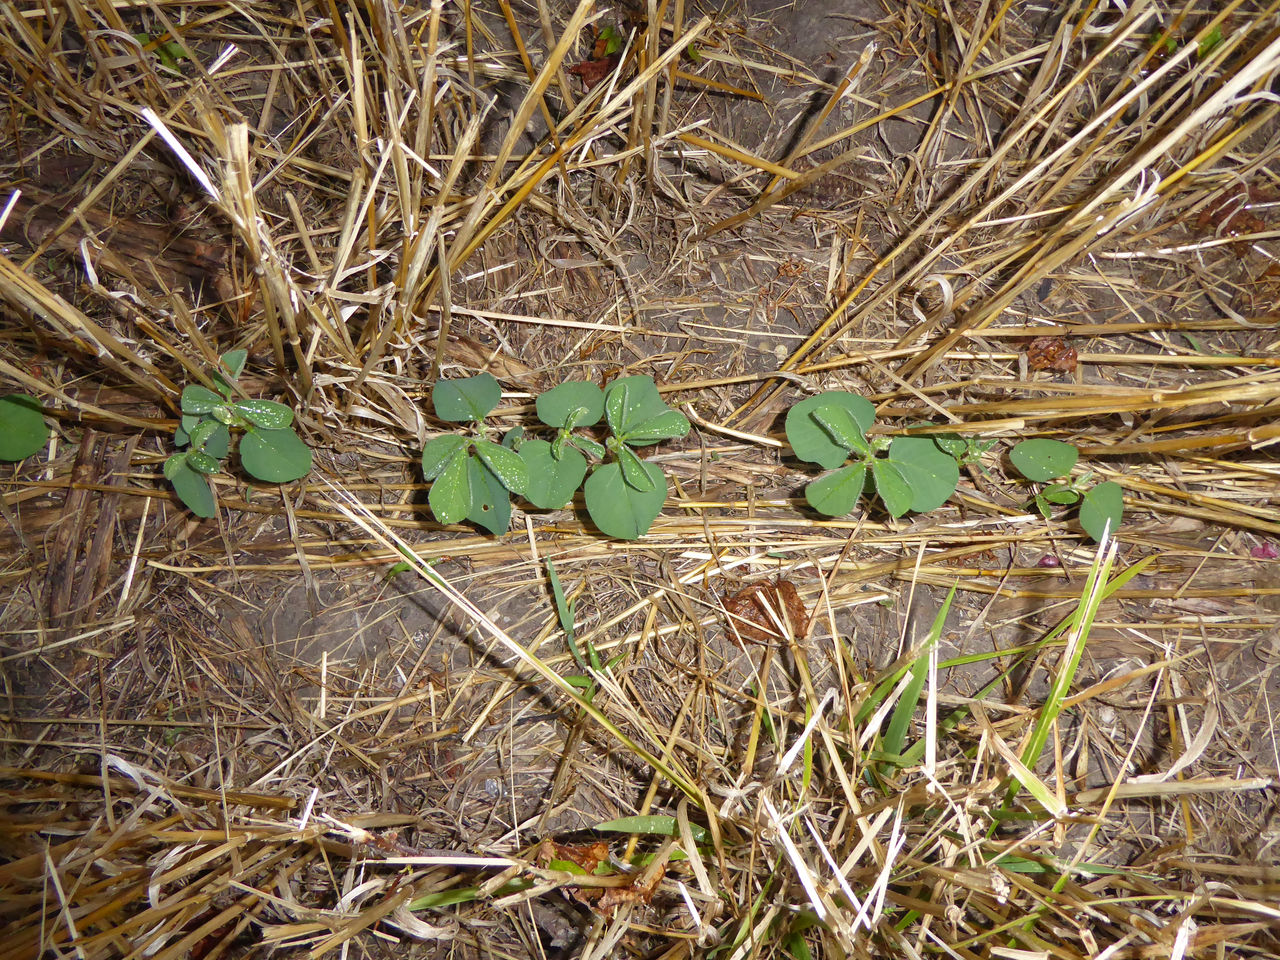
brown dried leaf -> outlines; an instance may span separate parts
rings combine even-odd
[[[1074,374],[1078,361],[1078,353],[1064,337],[1050,336],[1042,336],[1034,339],[1027,345],[1026,352],[1029,365],[1032,370],[1051,370]]]
[[[606,888],[596,904],[597,911],[609,917],[615,907],[622,904],[635,903],[649,904],[665,874],[665,869],[656,871],[647,883],[643,884],[634,881],[630,886]],[[642,874],[636,877],[636,881],[641,880]]]
[[[1236,237],[1245,234],[1263,232],[1267,224],[1250,208],[1253,204],[1273,202],[1274,198],[1266,195],[1256,188],[1251,187],[1246,191],[1235,191],[1223,196],[1200,212],[1195,221],[1197,231],[1210,233],[1215,237]]]
[[[561,844],[549,839],[544,839],[538,854],[539,862],[544,865],[554,860],[559,860],[574,863],[589,874],[593,873],[600,864],[607,861],[609,857],[609,849],[607,843],[602,841],[581,845]]]
[[[782,639],[777,626],[779,620],[788,624],[795,637],[803,636],[808,630],[808,616],[804,605],[795,586],[789,581],[779,579],[775,581],[756,584],[723,599],[725,609],[729,615],[729,627],[745,639],[760,642]]]
[[[619,62],[619,54],[613,54],[600,58],[584,61],[569,68],[569,73],[579,77],[582,81],[584,90],[589,91],[607,77],[617,66]]]

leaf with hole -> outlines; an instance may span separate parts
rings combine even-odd
[[[812,508],[827,516],[844,516],[852,512],[864,489],[868,467],[863,463],[856,463],[820,476],[805,487],[805,498]]]
[[[183,413],[196,415],[209,414],[216,408],[225,403],[224,397],[198,384],[190,384],[184,388],[181,397],[181,408]]]
[[[251,424],[262,429],[273,430],[289,428],[293,420],[293,411],[286,405],[263,399],[248,399],[235,402],[233,406],[237,413]]]
[[[601,465],[588,477],[583,488],[586,507],[594,523],[606,535],[625,540],[634,540],[646,533],[662,509],[666,496],[666,480],[660,469],[651,463],[639,461],[654,486],[648,491],[638,490],[626,481],[619,463],[612,462]]]
[[[793,406],[788,412],[785,423],[786,436],[794,454],[800,460],[815,463],[830,471],[846,462],[854,445],[847,446],[833,438],[831,431],[813,415],[821,409],[824,416],[833,423],[836,416],[832,411],[838,409],[847,414],[863,438],[874,421],[874,407],[864,398],[852,393],[832,391],[806,398]],[[843,417],[839,423],[848,426]]]
[[[50,431],[43,418],[43,411],[37,399],[24,394],[11,394],[0,398],[0,460],[14,462],[22,460],[43,448],[49,439]]]
[[[588,461],[573,447],[565,447],[558,459],[554,456],[552,445],[545,440],[535,439],[526,442],[520,447],[519,455],[526,465],[529,477],[528,485],[523,495],[532,504],[540,509],[560,510],[571,501],[586,474]]]
[[[308,474],[312,465],[312,452],[292,429],[267,430],[250,428],[241,439],[239,447],[240,461],[246,471],[259,480],[270,483],[282,483],[294,481]]]
[[[604,404],[604,395],[600,388],[592,383],[581,381],[568,381],[537,397],[535,407],[539,420],[548,426],[566,430],[593,425],[598,422],[603,414]]]
[[[180,501],[198,517],[207,518],[214,516],[216,512],[216,500],[205,476],[190,467],[187,461],[190,453],[175,454],[166,460],[164,467],[164,474],[173,487]]]
[[[432,399],[436,415],[442,420],[450,422],[480,421],[497,406],[501,398],[501,388],[496,379],[488,373],[482,373],[474,377],[451,380],[438,380],[432,391]]]
[[[512,509],[509,494],[503,483],[475,453],[467,457],[468,481],[470,489],[471,505],[466,515],[467,519],[497,536],[503,535],[509,528]]]
[[[466,437],[452,434],[445,434],[433,438],[424,447],[421,459],[424,479],[429,482],[437,478],[453,458],[459,456],[469,443]]]
[[[1019,442],[1010,450],[1010,460],[1018,471],[1027,479],[1038,482],[1046,482],[1067,475],[1078,460],[1079,452],[1073,445],[1052,439],[1033,439]]]
[[[458,523],[466,517],[471,507],[471,490],[468,479],[468,468],[469,458],[463,454],[448,459],[439,473],[435,478],[428,495],[428,503],[437,521],[443,524],[451,524]]]
[[[1113,537],[1121,522],[1123,514],[1123,488],[1115,481],[1106,481],[1096,485],[1085,493],[1079,511],[1079,521],[1086,532],[1094,541],[1101,542],[1105,530]]]
[[[911,492],[910,510],[921,513],[937,509],[954,493],[959,481],[959,467],[957,461],[939,446],[931,436],[901,436],[893,439],[888,452],[888,459],[898,470]]]
[[[517,453],[499,444],[483,439],[479,439],[474,442],[475,453],[496,479],[500,481],[505,489],[516,494],[524,494],[529,482],[529,474],[525,463]]]

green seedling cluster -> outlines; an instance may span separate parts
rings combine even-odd
[[[1070,473],[1079,458],[1079,450],[1070,444],[1050,439],[1032,439],[1019,442],[1010,450],[1010,462],[1026,479],[1042,485],[1035,494],[1033,504],[1045,519],[1050,519],[1057,508],[1079,506],[1078,518],[1084,531],[1097,542],[1108,528],[1113,535],[1119,525],[1123,512],[1122,486],[1112,480],[1090,485],[1092,474],[1086,473],[1078,477],[1071,477]]]
[[[199,517],[212,517],[217,509],[216,497],[206,477],[221,472],[232,443],[232,429],[242,433],[238,447],[239,459],[247,474],[267,483],[281,483],[299,479],[311,470],[312,452],[292,429],[293,413],[287,406],[269,400],[253,399],[233,400],[234,382],[244,368],[248,352],[234,349],[221,357],[218,369],[210,376],[218,392],[199,385],[188,385],[181,394],[182,417],[173,439],[180,452],[166,459],[163,472],[184,504]]]
[[[900,517],[908,511],[925,512],[939,508],[954,492],[959,480],[958,460],[932,436],[866,437],[874,418],[874,406],[863,397],[848,392],[828,392],[804,399],[789,410],[785,423],[786,435],[796,457],[828,470],[805,487],[805,498],[811,507],[826,516],[843,516],[852,512],[868,485],[892,517]]]
[[[669,488],[662,469],[639,455],[643,448],[689,434],[689,419],[666,404],[649,375],[616,379],[603,389],[586,381],[568,381],[535,398],[540,435],[528,435],[520,425],[494,440],[485,421],[501,401],[501,386],[490,374],[437,382],[431,395],[438,419],[467,425],[467,432],[440,434],[425,444],[421,459],[431,512],[441,524],[469,521],[499,536],[508,530],[515,496],[542,510],[566,508],[581,489],[583,506],[598,529],[607,536],[631,541],[644,535],[662,510]],[[832,391],[805,398],[790,408],[785,419],[786,436],[796,458],[826,471],[805,486],[805,501],[820,514],[835,517],[851,514],[865,493],[876,498],[891,517],[936,510],[955,493],[961,468],[986,471],[983,461],[997,442],[953,434],[869,436],[875,414],[873,404],[855,393]],[[166,460],[163,472],[184,504],[200,517],[213,517],[218,503],[207,478],[221,471],[237,432],[239,460],[248,475],[268,483],[284,483],[307,475],[313,455],[292,428],[293,413],[286,405],[264,399],[234,399],[248,353],[235,349],[223,355],[210,378],[216,390],[189,384],[181,394],[182,418],[173,438],[179,451]],[[1071,476],[1080,452],[1073,445],[1048,438],[1018,442],[1008,454],[1016,471],[1037,486],[1032,503],[1047,520],[1061,509],[1077,507],[1080,525],[1095,542],[1118,527],[1123,515],[1122,487],[1113,481],[1092,483],[1092,473]],[[19,461],[42,449],[50,435],[39,403],[32,397],[14,393],[0,398],[0,461]]]
[[[685,417],[665,404],[650,376],[634,376],[613,381],[603,390],[588,382],[567,382],[537,397],[536,410],[541,424],[556,431],[551,439],[525,436],[521,427],[506,434],[500,443],[487,438],[484,420],[500,402],[500,385],[490,374],[438,383],[433,390],[432,402],[440,420],[471,423],[470,434],[444,434],[426,443],[422,458],[424,477],[433,483],[427,500],[438,522],[453,523],[467,519],[498,535],[506,531],[510,521],[512,495],[521,496],[540,510],[565,508],[581,486],[586,510],[602,533],[621,539],[635,539],[647,532],[667,499],[667,480],[659,467],[640,458],[635,449],[687,435],[691,425]],[[578,431],[596,426],[603,417],[608,429],[604,444]],[[589,457],[600,462],[588,474]]]

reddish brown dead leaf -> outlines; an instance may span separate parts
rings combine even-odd
[[[615,906],[630,903],[650,903],[661,881],[665,876],[665,869],[656,871],[647,883],[643,884],[634,881],[630,886],[606,888],[596,906],[599,912],[607,917],[611,916]],[[636,880],[640,880],[642,875],[637,875]]]
[[[580,867],[588,874],[592,874],[601,863],[609,859],[609,849],[607,843],[603,841],[579,845],[561,844],[549,839],[544,839],[538,853],[539,862],[544,866],[554,860],[571,862]]]
[[[778,626],[779,622],[789,623],[793,636],[801,638],[808,630],[808,617],[804,605],[795,586],[787,580],[780,580],[756,584],[723,599],[725,609],[729,615],[729,627],[745,639],[760,642],[782,639]]]
[[[584,61],[569,68],[569,73],[580,78],[583,84],[584,90],[589,91],[607,77],[617,66],[619,62],[619,54],[612,54],[600,58]]]
[[[1223,196],[1200,212],[1195,221],[1197,231],[1211,234],[1215,237],[1236,237],[1246,234],[1262,232],[1266,229],[1266,223],[1250,208],[1255,204],[1271,202],[1275,200],[1256,188],[1250,187],[1247,191],[1237,190]]]
[[[1029,365],[1032,370],[1050,370],[1074,374],[1078,361],[1078,353],[1064,337],[1050,336],[1042,336],[1034,339],[1027,345],[1026,352]]]

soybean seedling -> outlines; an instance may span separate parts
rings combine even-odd
[[[1123,515],[1123,490],[1117,482],[1107,481],[1091,485],[1092,472],[1071,478],[1070,472],[1078,460],[1079,452],[1073,445],[1052,439],[1033,439],[1019,442],[1009,451],[1012,465],[1027,479],[1044,485],[1035,493],[1034,502],[1037,509],[1046,520],[1051,518],[1055,508],[1079,505],[1078,517],[1083,528],[1093,540],[1100,542],[1107,528],[1114,534]]]
[[[525,463],[512,449],[485,436],[484,419],[499,403],[502,394],[498,382],[489,374],[483,373],[473,377],[437,382],[432,391],[432,400],[437,416],[443,421],[472,424],[470,435],[446,434],[435,437],[425,445],[422,456],[424,479],[433,482],[427,499],[432,512],[440,523],[451,524],[467,519],[497,535],[504,533],[509,526],[511,514],[510,494],[523,494],[528,486],[529,474]]]
[[[215,515],[217,503],[206,477],[220,472],[231,447],[232,429],[243,433],[237,446],[241,464],[252,477],[270,483],[283,483],[301,478],[311,470],[312,453],[292,428],[293,412],[288,406],[269,400],[257,399],[232,400],[235,380],[245,368],[247,351],[240,349],[224,353],[211,377],[218,392],[199,385],[185,386],[180,401],[182,416],[173,440],[180,451],[166,459],[163,472],[185,505],[203,519]]]
[[[871,480],[873,490],[892,517],[900,517],[908,511],[925,512],[941,506],[955,490],[960,476],[957,461],[930,436],[866,437],[867,432],[874,420],[874,407],[865,398],[848,392],[828,392],[804,399],[789,409],[786,419],[786,434],[796,458],[817,464],[828,471],[805,487],[805,497],[810,506],[829,517],[850,514]]]

